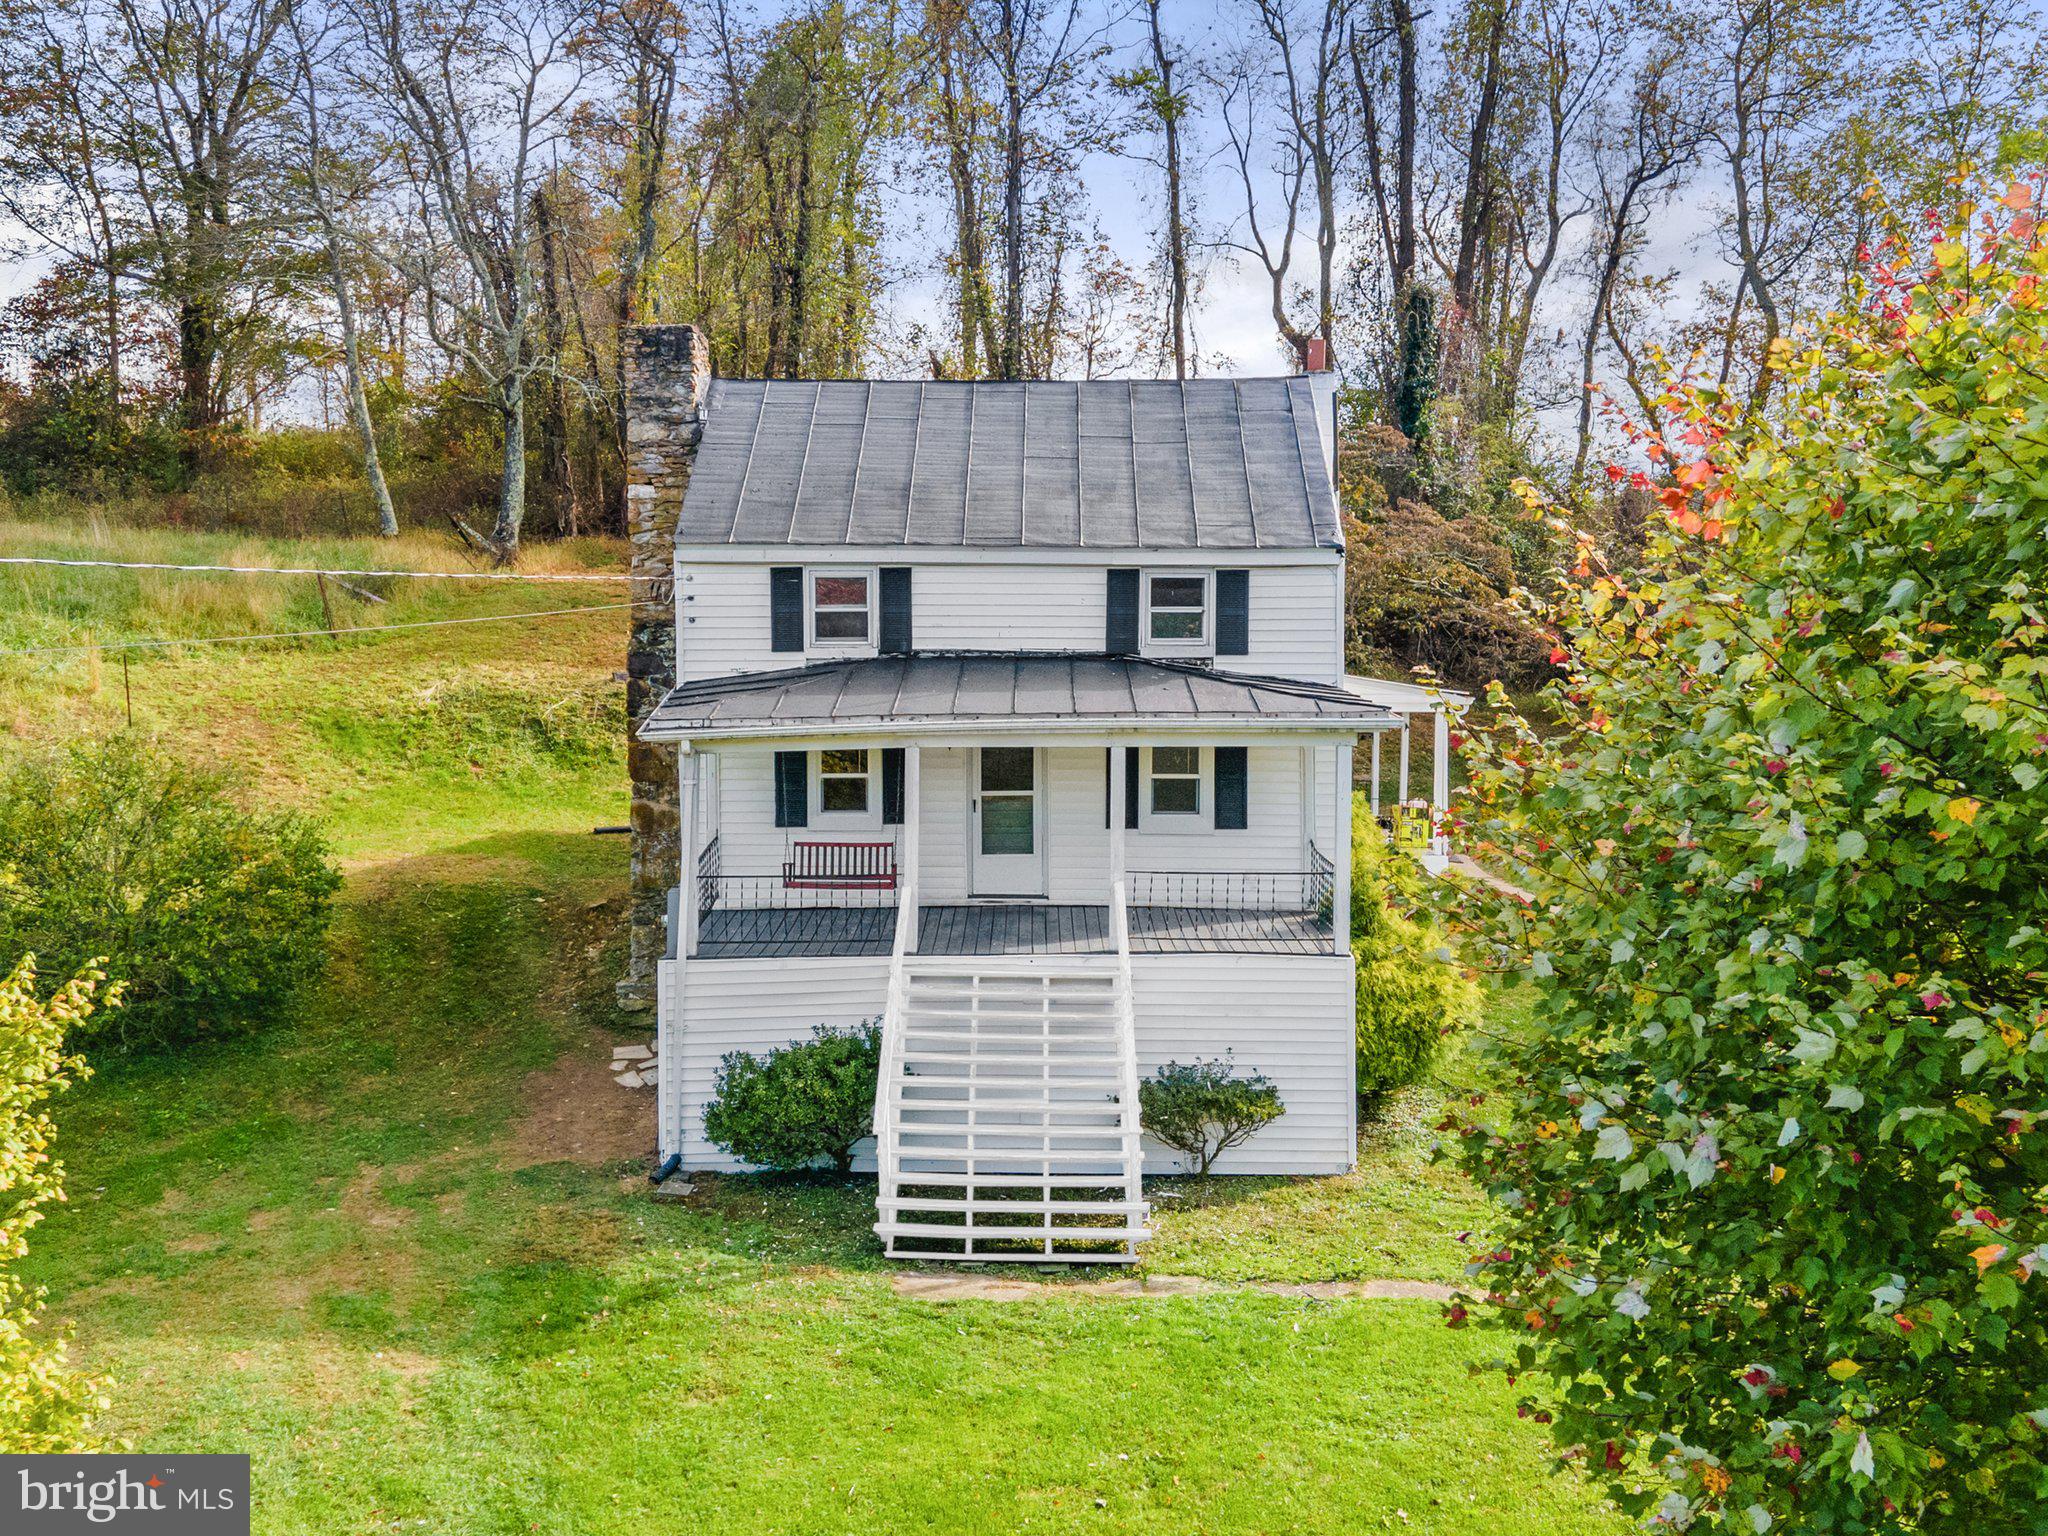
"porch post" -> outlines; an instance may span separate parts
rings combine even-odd
[[[1405,806],[1410,798],[1410,748],[1412,716],[1404,713],[1402,717],[1398,777],[1398,801]]]
[[[1375,731],[1371,734],[1370,751],[1370,807],[1372,816],[1376,824],[1380,815],[1381,763],[1381,732]]]
[[[698,884],[698,811],[700,772],[700,758],[688,742],[679,745],[679,870],[678,931],[675,937],[675,956],[679,961],[691,957],[695,951],[700,900]]]
[[[1433,852],[1448,853],[1445,819],[1447,812],[1449,788],[1449,717],[1447,708],[1440,704],[1434,712],[1433,763],[1433,809],[1432,824]]]
[[[920,900],[921,801],[921,749],[917,743],[909,743],[904,750],[904,773],[903,872],[900,878],[898,897],[899,903],[908,903],[915,909],[908,914],[909,927],[907,945],[908,952],[916,952],[919,929],[919,913],[915,910]]]
[[[1312,744],[1299,749],[1301,868],[1307,871],[1311,866],[1311,852],[1317,848],[1317,814],[1315,810],[1315,759],[1317,750]]]
[[[1108,797],[1108,823],[1109,881],[1112,890],[1125,879],[1125,812],[1127,792],[1126,751],[1122,745],[1113,745],[1108,753],[1109,790]]]
[[[1335,800],[1336,826],[1335,846],[1332,853],[1333,871],[1332,921],[1334,954],[1341,956],[1349,951],[1353,850],[1352,785],[1354,742],[1347,740],[1338,745]]]

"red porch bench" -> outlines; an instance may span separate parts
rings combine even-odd
[[[893,842],[841,842],[799,841],[791,844],[790,857],[783,863],[783,884],[789,889],[888,890],[897,888],[898,876]]]

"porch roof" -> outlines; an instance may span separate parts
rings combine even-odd
[[[1187,734],[1215,730],[1365,732],[1398,728],[1397,718],[1340,685],[1227,673],[1187,662],[1069,653],[929,653],[858,659],[688,682],[670,691],[640,728],[643,740],[705,740],[785,736],[910,735],[1024,727],[1053,734],[1098,733],[1134,727]]]

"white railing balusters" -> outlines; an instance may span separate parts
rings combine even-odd
[[[1143,1203],[1142,1160],[1141,1127],[1135,1041],[1135,1005],[1129,934],[1127,893],[1123,880],[1113,884],[1111,920],[1117,959],[1117,1028],[1121,1060],[1122,1106],[1120,1125],[1126,1136],[1125,1199],[1140,1208],[1134,1220],[1141,1227],[1150,1210]],[[1129,1251],[1137,1253],[1134,1241]]]

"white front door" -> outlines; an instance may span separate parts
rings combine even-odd
[[[1045,895],[1044,818],[1041,769],[1038,750],[1028,747],[977,748],[971,821],[973,857],[973,893],[978,896],[1041,896]]]

